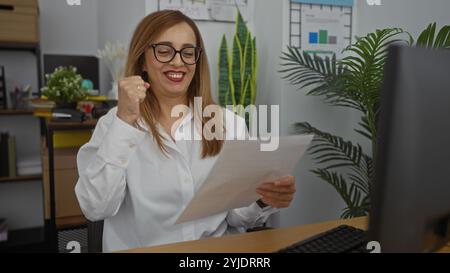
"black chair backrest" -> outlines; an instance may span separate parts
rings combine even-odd
[[[87,222],[88,232],[88,252],[91,253],[102,253],[103,233],[103,229],[104,221],[97,221],[93,222],[88,220]]]

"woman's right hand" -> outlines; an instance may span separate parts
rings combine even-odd
[[[143,102],[146,96],[146,91],[150,86],[150,84],[144,81],[141,76],[132,76],[123,79],[119,81],[118,86],[119,89],[118,94],[118,108],[117,115],[120,119],[129,124],[133,126],[140,116],[140,103]]]

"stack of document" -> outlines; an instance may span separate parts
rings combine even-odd
[[[17,170],[18,176],[24,176],[41,174],[42,172],[42,165],[40,155],[33,155],[25,157],[19,160],[17,164]]]

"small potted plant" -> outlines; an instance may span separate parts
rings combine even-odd
[[[81,75],[77,73],[77,68],[70,66],[68,67],[60,67],[56,68],[54,72],[46,75],[47,85],[41,89],[42,95],[46,97],[50,100],[55,102],[57,108],[63,108],[76,109],[78,102],[84,99],[88,95],[88,91],[82,86],[83,80]]]

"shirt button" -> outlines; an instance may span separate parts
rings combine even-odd
[[[129,148],[134,148],[136,145],[132,143],[130,143],[129,146]]]
[[[120,159],[120,161],[122,164],[126,164],[126,159],[122,159],[124,158]]]

